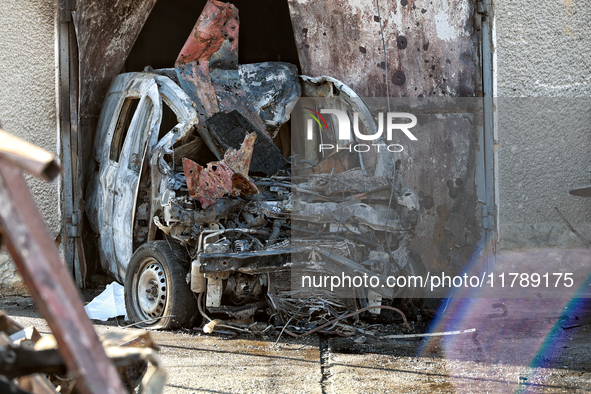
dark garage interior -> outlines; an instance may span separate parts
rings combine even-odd
[[[148,65],[155,69],[172,67],[181,49],[197,20],[206,2],[205,0],[168,0],[157,2],[134,45],[122,71],[126,72],[141,71]],[[240,19],[239,48],[239,63],[243,64],[270,61],[282,61],[296,64],[300,68],[287,0],[267,0],[257,1],[237,0],[232,2],[239,10]]]

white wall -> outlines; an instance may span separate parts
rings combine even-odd
[[[0,0],[0,123],[5,130],[56,154],[57,140],[56,93],[55,55],[55,7],[54,0]],[[30,184],[35,198],[54,237],[59,233],[61,225],[57,183],[49,184],[30,178]],[[0,252],[0,294],[22,289],[13,264],[7,257],[5,253]]]
[[[591,51],[591,0],[541,0],[534,2],[510,0],[495,0],[494,5],[496,44],[495,80],[498,99],[496,131],[498,147],[496,171],[499,242],[499,249],[551,247],[575,248],[584,246],[564,224],[554,207],[558,207],[565,216],[587,239],[591,239],[591,198],[574,197],[567,194],[570,189],[591,184],[590,172],[591,158]],[[507,97],[531,97],[525,100],[514,100]]]

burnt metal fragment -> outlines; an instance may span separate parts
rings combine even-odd
[[[281,62],[265,62],[261,63],[240,65],[239,69],[240,79],[248,101],[258,113],[269,133],[274,139],[280,127],[289,120],[292,109],[301,95],[301,85],[299,80],[297,67],[293,64]]]
[[[226,150],[230,148],[237,149],[242,141],[242,137],[245,132],[251,133],[255,133],[257,137],[254,146],[250,167],[250,173],[263,173],[267,175],[273,175],[278,171],[285,168],[289,163],[283,156],[279,150],[268,137],[263,134],[256,128],[236,109],[228,113],[218,113],[214,115],[206,122],[207,127],[222,150]]]
[[[238,74],[238,10],[233,5],[217,1],[208,1],[203,11],[180,53],[175,63],[175,67],[181,87],[189,95],[196,105],[199,121],[197,129],[202,139],[217,157],[221,158],[223,151],[219,151],[203,126],[206,119],[219,111],[219,104],[211,72],[217,67],[230,71],[234,70],[237,78]]]
[[[230,149],[226,153],[222,161],[208,163],[206,167],[203,167],[191,160],[186,158],[183,159],[183,164],[185,176],[190,197],[200,202],[202,207],[205,208],[213,204],[220,198],[226,195],[231,195],[236,196],[240,194],[250,195],[258,193],[256,185],[249,180],[248,175],[256,134],[247,134],[241,147],[239,150]]]

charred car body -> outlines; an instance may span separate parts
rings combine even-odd
[[[329,77],[311,78],[297,75],[296,66],[278,62],[238,65],[238,12],[233,5],[210,0],[204,10],[173,68],[118,75],[110,88],[99,119],[95,147],[95,169],[87,192],[86,211],[98,239],[102,269],[124,284],[128,316],[145,327],[171,328],[189,324],[195,317],[223,320],[226,326],[244,327],[262,313],[276,317],[276,324],[318,324],[367,306],[390,305],[394,298],[416,299],[419,294],[412,290],[353,289],[346,297],[327,290],[299,288],[292,280],[300,275],[346,272],[377,275],[423,274],[425,269],[419,257],[407,248],[418,220],[419,206],[414,192],[403,187],[392,156],[386,149],[377,157],[343,151],[316,160],[291,154],[289,132],[295,130],[292,111],[301,97],[323,97],[356,112],[365,113],[363,126],[369,133],[377,128],[367,107],[348,86]],[[337,137],[324,135],[329,130],[321,130],[318,139]]]

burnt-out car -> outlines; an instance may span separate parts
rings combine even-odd
[[[298,75],[296,66],[279,62],[237,65],[238,15],[234,5],[209,1],[173,68],[118,75],[109,88],[98,123],[95,144],[95,167],[87,193],[86,211],[99,243],[101,268],[124,285],[128,316],[143,327],[172,328],[187,325],[200,318],[243,330],[264,315],[265,323],[271,315],[276,325],[318,326],[332,318],[363,309],[374,316],[400,298],[415,300],[420,296],[416,289],[350,287],[339,291],[326,285],[317,287],[311,278],[333,275],[372,275],[381,279],[399,274],[422,275],[425,269],[420,257],[407,248],[420,214],[418,201],[412,190],[404,188],[392,154],[386,151],[374,158],[344,148],[322,157],[310,144],[330,140],[342,148],[353,142],[339,139],[320,124],[312,138],[298,138],[297,130],[306,120],[293,108],[300,108],[299,100],[319,98],[347,112],[365,114],[362,128],[369,132],[376,129],[370,110],[347,85],[329,77],[312,78]],[[310,278],[307,288],[301,278]]]

